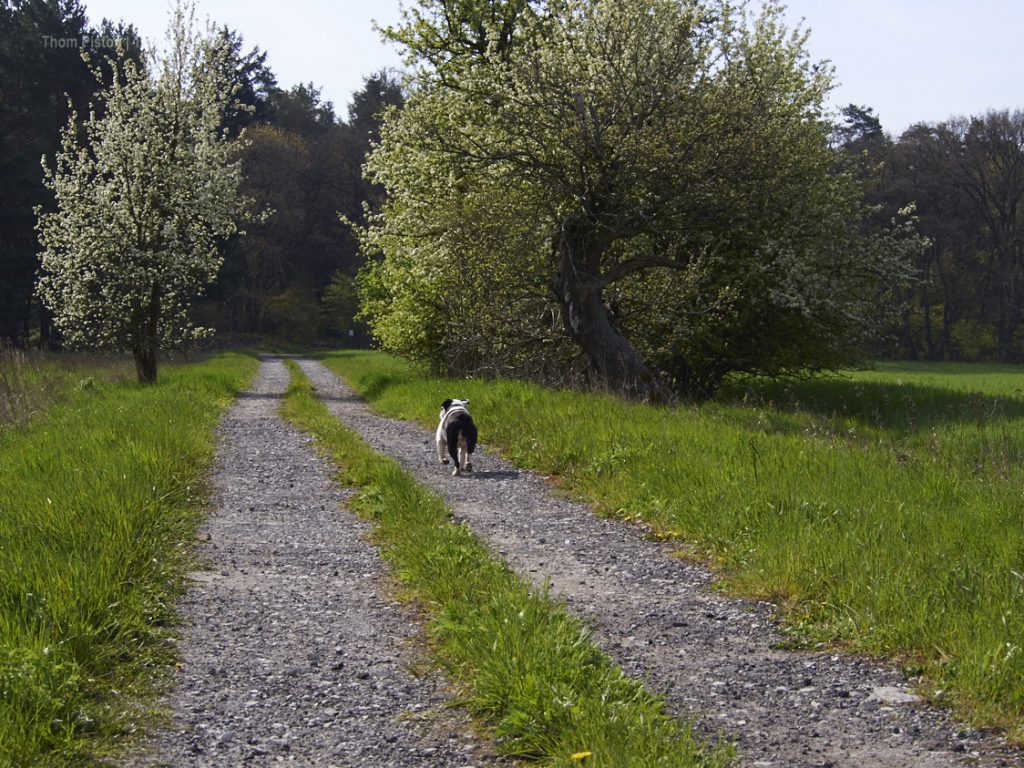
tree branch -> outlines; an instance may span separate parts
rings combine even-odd
[[[662,267],[679,270],[684,269],[688,266],[688,262],[648,254],[628,259],[615,265],[599,276],[595,282],[591,284],[593,287],[602,288],[633,273],[652,267]]]

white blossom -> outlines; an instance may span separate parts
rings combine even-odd
[[[167,49],[162,55],[148,50],[140,67],[121,53],[111,70],[122,73],[99,91],[99,100],[83,123],[72,113],[52,168],[43,157],[47,187],[55,194],[56,210],[37,209],[39,238],[43,248],[37,293],[54,315],[54,323],[70,346],[127,349],[134,354],[141,381],[155,380],[157,351],[185,347],[212,332],[192,325],[189,319],[190,304],[215,278],[222,261],[217,244],[235,232],[247,206],[238,191],[241,173],[229,136],[222,130],[222,115],[234,101],[234,90],[228,78],[227,49],[212,33],[203,38],[196,33],[192,9],[177,7],[169,30]]]

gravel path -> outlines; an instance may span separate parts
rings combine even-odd
[[[282,421],[276,412],[289,375],[280,360],[264,362],[253,388],[228,411],[220,430],[219,466],[213,479],[219,506],[205,528],[203,553],[211,569],[194,574],[197,583],[184,600],[185,638],[177,688],[168,702],[175,718],[171,728],[153,737],[141,762],[172,767],[262,765],[343,766],[483,766],[497,763],[472,736],[465,718],[448,706],[448,697],[430,676],[415,676],[409,669],[424,665],[411,641],[420,631],[414,612],[389,598],[386,571],[375,549],[365,541],[366,525],[340,507],[350,492],[337,487],[306,437]]]
[[[438,464],[432,434],[417,425],[376,416],[319,362],[299,361],[332,412],[378,451],[391,455],[422,482],[443,493],[454,513],[515,568],[538,584],[549,579],[554,593],[564,596],[573,611],[590,621],[597,643],[628,671],[664,693],[675,710],[696,719],[698,731],[711,739],[721,734],[738,742],[744,765],[757,767],[840,766],[851,768],[950,768],[954,766],[1024,766],[1024,752],[1005,748],[998,739],[959,726],[937,709],[914,701],[900,675],[880,663],[828,654],[776,650],[781,639],[770,618],[770,606],[725,598],[708,589],[714,579],[704,570],[673,558],[669,547],[644,540],[640,528],[599,518],[586,506],[554,497],[543,479],[478,450],[475,474],[455,479]],[[437,405],[425,402],[424,408],[432,414]]]

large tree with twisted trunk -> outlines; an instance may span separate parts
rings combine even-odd
[[[732,370],[771,372],[821,367],[848,360],[858,341],[876,326],[878,296],[885,286],[905,278],[904,248],[893,232],[865,235],[856,183],[836,171],[822,106],[831,75],[807,58],[804,35],[784,30],[779,5],[769,1],[756,19],[729,2],[688,0],[423,0],[388,35],[404,46],[413,70],[406,107],[389,115],[367,170],[390,193],[390,201],[362,234],[371,263],[362,280],[365,313],[384,345],[451,369],[456,358],[486,369],[488,359],[519,361],[545,356],[569,360],[578,349],[592,380],[632,397],[668,401],[676,392],[707,394]]]

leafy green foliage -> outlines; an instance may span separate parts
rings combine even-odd
[[[344,338],[355,334],[355,323],[354,319],[359,310],[359,300],[357,288],[354,278],[339,271],[334,274],[321,299],[321,305],[325,323],[333,336]]]
[[[913,260],[921,279],[899,296],[908,306],[895,328],[898,342],[884,351],[897,356],[933,360],[982,360],[1017,363],[1024,359],[1024,339],[1020,332],[1024,300],[1024,205],[1024,111],[991,112],[969,118],[956,117],[934,125],[920,124],[910,127],[897,141],[876,137],[854,139],[844,146],[845,154],[876,170],[867,174],[869,198],[890,210],[914,201],[921,232],[928,237],[928,245]]]
[[[32,298],[40,247],[35,235],[35,206],[53,204],[44,186],[39,160],[43,154],[52,155],[60,147],[60,131],[72,109],[84,110],[98,85],[81,54],[99,55],[117,40],[125,49],[127,58],[137,61],[141,54],[141,44],[134,27],[104,21],[100,26],[88,26],[84,6],[77,0],[4,0],[0,5],[0,128],[0,262],[0,339],[20,339],[29,337],[32,318]],[[50,327],[43,316],[40,325],[45,339]]]
[[[878,328],[880,295],[907,278],[906,255],[920,244],[904,230],[863,231],[858,187],[848,175],[837,174],[820,105],[830,85],[828,72],[808,60],[802,35],[785,32],[776,3],[752,21],[727,3],[585,0],[490,5],[426,0],[390,35],[408,49],[410,62],[431,64],[417,70],[405,109],[390,114],[367,170],[393,197],[363,233],[363,251],[373,260],[363,277],[364,312],[384,346],[442,369],[534,371],[554,359],[563,370],[582,360],[598,380],[617,390],[646,397],[661,386],[646,371],[651,364],[674,389],[695,395],[714,389],[728,371],[780,372],[833,366],[855,356],[858,345]]]
[[[402,97],[398,82],[385,71],[366,77],[363,88],[353,95],[347,124],[336,117],[332,103],[323,101],[319,90],[311,84],[271,90],[262,111],[263,119],[247,127],[240,155],[244,177],[242,189],[259,210],[273,213],[247,225],[246,232],[229,240],[219,281],[197,309],[203,321],[225,332],[268,337],[281,341],[306,344],[314,337],[348,341],[355,308],[346,308],[347,318],[338,317],[337,289],[329,288],[338,274],[354,275],[360,266],[357,243],[345,221],[361,221],[364,201],[373,208],[383,193],[375,186],[363,180],[360,169],[371,141],[377,136],[378,112],[387,105],[400,105]],[[330,309],[321,321],[310,321],[319,304]],[[351,341],[365,343],[365,332],[359,332]],[[283,313],[294,309],[298,314],[294,319]],[[309,305],[299,308],[297,299]]]

